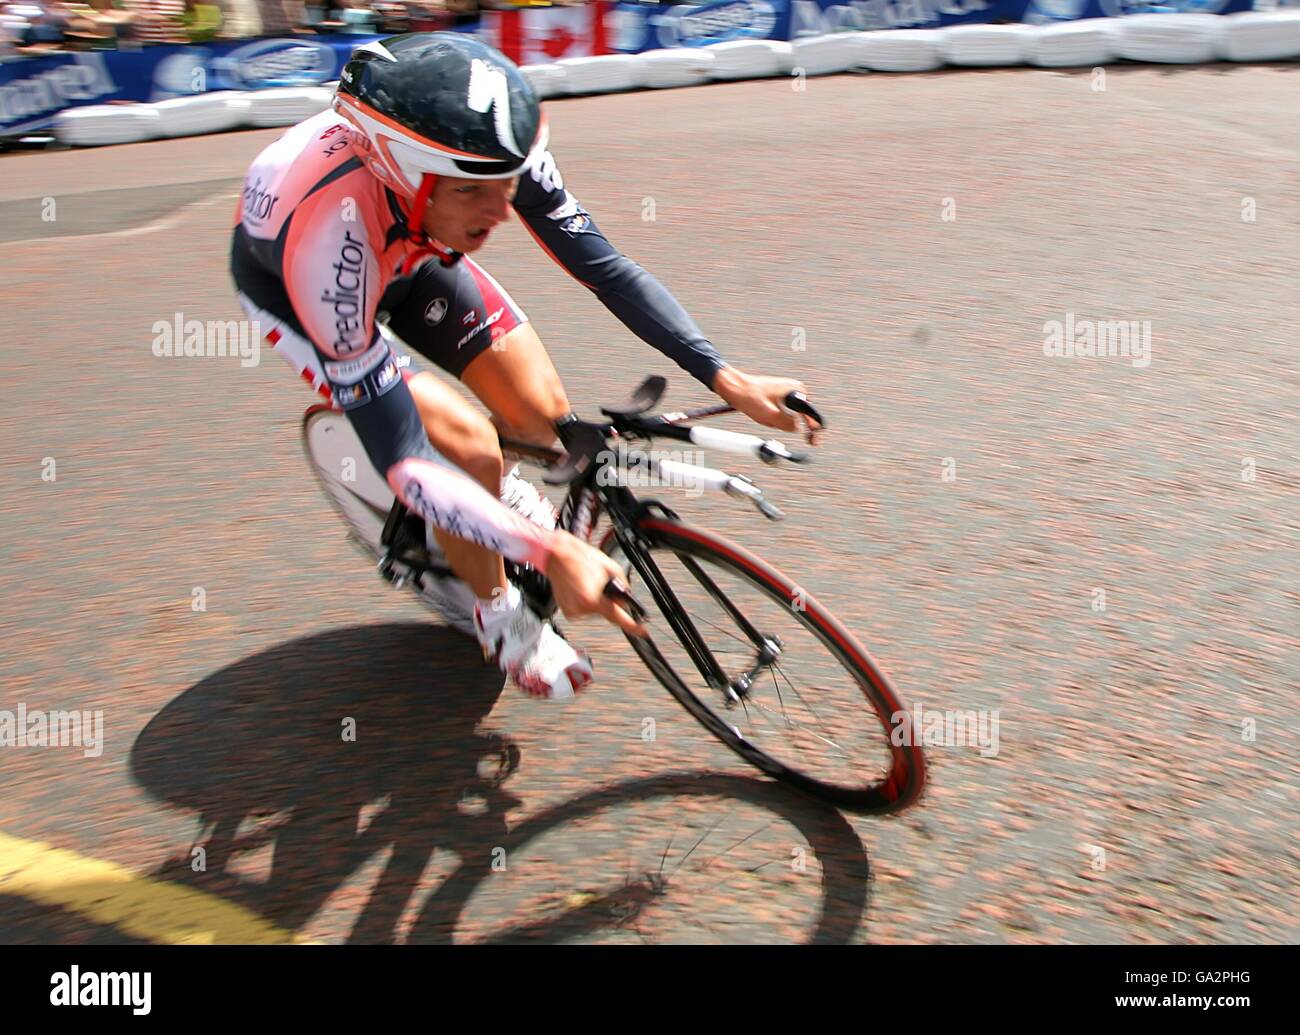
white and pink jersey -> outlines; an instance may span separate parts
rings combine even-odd
[[[347,413],[370,459],[407,505],[439,526],[496,548],[511,559],[544,567],[550,535],[516,516],[433,451],[393,352],[375,322],[381,307],[389,311],[389,327],[455,376],[489,342],[526,319],[499,284],[467,257],[438,250],[409,233],[404,207],[353,148],[348,123],[329,110],[294,127],[260,153],[250,167],[235,215],[230,267],[241,302],[274,347],[319,391]],[[673,296],[651,275],[612,246],[565,184],[550,153],[518,182],[512,206],[542,250],[588,288],[630,330],[708,386],[724,361]],[[410,340],[416,333],[443,344],[438,355]]]
[[[512,559],[545,569],[550,534],[513,513],[432,449],[392,351],[376,325],[376,314],[386,289],[407,265],[431,256],[430,248],[407,234],[404,214],[394,197],[351,150],[346,123],[328,111],[294,127],[260,154],[248,172],[236,213],[232,268],[241,302],[271,343],[315,388],[348,413],[373,463],[387,478],[394,491],[414,512],[462,537],[487,545]]]

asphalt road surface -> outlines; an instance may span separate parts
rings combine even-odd
[[[280,359],[156,358],[155,321],[239,319],[225,265],[230,220],[243,168],[277,130],[0,159],[4,361],[0,490],[0,710],[102,712],[101,747],[0,747],[0,941],[411,941],[1296,942],[1300,863],[1300,419],[1300,139],[1294,66],[1058,72],[1018,70],[759,82],[551,103],[554,149],[568,184],[616,244],[668,283],[734,364],[802,378],[833,424],[812,468],[786,471],[716,456],[759,482],[788,517],[775,525],[734,501],[666,494],[690,521],[720,530],[790,572],[856,631],[915,709],[977,712],[996,741],[931,745],[927,795],[901,815],[848,818],[776,788],[715,742],[650,678],[612,629],[572,626],[597,663],[598,683],[573,705],[541,704],[513,691],[411,594],[386,588],[350,544],[303,463],[297,426],[311,395]],[[672,406],[704,403],[708,393],[633,337],[511,224],[481,259],[531,315],[582,411],[619,398],[647,373],[667,374]],[[1048,356],[1052,324],[1133,321],[1130,356]]]

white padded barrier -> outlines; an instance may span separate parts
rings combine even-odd
[[[727,80],[760,78],[787,74],[793,66],[793,52],[789,42],[765,40],[732,40],[711,45],[707,48],[715,55],[710,74],[713,79]]]
[[[161,101],[151,105],[158,113],[157,132],[160,136],[173,137],[217,133],[237,128],[243,125],[247,114],[246,105],[231,104],[241,96],[238,91],[221,91]]]
[[[539,99],[566,95],[568,91],[566,69],[559,63],[548,63],[546,64],[521,66],[521,71],[530,84]]]
[[[100,105],[77,107],[60,112],[55,119],[55,134],[61,142],[74,146],[96,146],[139,142],[157,137],[159,115],[154,106],[146,104],[128,105]]]
[[[1190,64],[1211,62],[1215,60],[1215,46],[1221,15],[1168,13],[1164,14],[1139,14],[1119,19],[1118,55],[1128,60],[1144,62]]]
[[[1117,59],[1119,44],[1119,29],[1114,18],[1095,18],[1069,22],[1060,22],[1030,27],[1023,40],[1024,54],[1027,63],[1039,67],[1092,67],[1109,63]]]
[[[858,34],[856,61],[858,67],[885,72],[918,72],[936,69],[942,64],[939,47],[938,33],[932,31],[903,29],[870,31]]]
[[[640,71],[636,58],[631,55],[607,55],[603,56],[568,58],[555,63],[563,67],[567,94],[605,93],[631,90],[640,85]]]
[[[245,98],[247,105],[245,124],[256,127],[276,127],[293,125],[329,108],[333,99],[333,93],[321,87],[296,87],[248,91]]]
[[[954,26],[938,30],[940,56],[949,65],[968,67],[1004,67],[1024,64],[1024,44],[1027,26],[1019,25],[970,24]]]
[[[709,81],[715,57],[712,51],[703,47],[684,47],[671,49],[651,51],[636,55],[640,85],[651,88],[670,88],[697,85]]]
[[[923,73],[947,63],[960,67],[1028,64],[1040,67],[1092,67],[1116,60],[1192,64],[1216,61],[1279,61],[1300,58],[1300,8],[1221,15],[1168,13],[1026,25],[963,25],[934,30],[890,30],[836,33],[793,41],[735,40],[708,46],[572,59],[521,68],[539,97],[698,85],[711,79],[732,80],[779,76],[801,67],[806,75],[823,75],[852,70]],[[338,82],[318,86],[210,93],[146,104],[85,106],[66,110],[55,116],[55,133],[62,142],[76,146],[129,143],[156,138],[213,133],[242,126],[273,127],[293,125],[330,107]]]
[[[1216,44],[1216,51],[1223,59],[1236,62],[1253,61],[1278,61],[1300,57],[1300,9],[1287,9],[1271,12],[1242,12],[1219,17],[1220,24]]]
[[[864,33],[846,32],[795,40],[791,43],[793,70],[803,69],[805,74],[811,76],[834,74],[858,69]]]

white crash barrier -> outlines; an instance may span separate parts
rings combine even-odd
[[[1141,14],[1121,18],[1117,55],[1128,60],[1144,62],[1190,64],[1211,62],[1215,60],[1215,44],[1222,16],[1205,14],[1173,14]]]
[[[940,55],[947,64],[968,67],[994,67],[1020,65],[1024,64],[1024,41],[1031,27],[1020,25],[973,24],[955,26],[938,30]]]
[[[549,63],[547,64],[521,66],[521,71],[529,82],[539,99],[565,95],[568,91],[566,70],[561,63]]]
[[[55,120],[55,134],[62,143],[75,146],[96,146],[138,142],[152,139],[158,135],[159,114],[153,105],[98,105],[73,108],[59,113]]]
[[[857,49],[857,66],[874,71],[891,72],[917,72],[933,70],[941,66],[938,32],[926,30],[879,30],[859,34],[860,38]]]
[[[1236,62],[1285,60],[1300,57],[1300,10],[1291,9],[1271,12],[1242,12],[1220,17],[1216,51],[1223,59]]]
[[[794,66],[792,46],[783,41],[755,40],[732,40],[711,45],[707,48],[715,55],[710,74],[712,78],[722,80],[760,78],[787,74]]]
[[[1092,67],[1109,63],[1117,58],[1119,30],[1114,18],[1094,18],[1029,27],[1023,38],[1023,50],[1026,63],[1040,67]]]
[[[859,60],[862,50],[862,33],[851,32],[799,39],[791,43],[793,71],[802,69],[805,75],[812,76],[842,73],[860,67]]]
[[[292,125],[330,108],[334,93],[321,87],[300,87],[296,88],[279,88],[251,91],[246,94],[247,110],[244,124],[255,127],[275,127]]]
[[[965,25],[933,30],[908,29],[837,33],[793,41],[737,40],[712,45],[573,59],[521,68],[539,97],[698,85],[710,81],[774,77],[801,68],[805,75],[823,75],[846,71],[925,72],[949,64],[959,67],[1027,64],[1040,67],[1091,67],[1119,60],[1190,64],[1216,61],[1276,61],[1300,58],[1300,9],[1218,15],[1169,13],[1091,19],[1035,25]],[[86,106],[62,111],[54,120],[58,139],[73,146],[92,146],[216,132],[242,127],[289,127],[330,107],[337,82],[311,87],[211,93],[147,104]]]
[[[640,68],[636,58],[630,55],[606,55],[602,56],[569,58],[555,63],[564,69],[566,92],[572,95],[617,92],[633,89],[640,85]]]
[[[243,125],[247,116],[247,105],[235,103],[243,99],[239,91],[222,91],[162,101],[151,105],[158,113],[157,128],[159,136],[173,137],[215,133],[234,129]]]
[[[698,85],[709,81],[715,58],[711,50],[701,47],[684,47],[646,52],[635,56],[638,67],[639,85],[651,88],[671,88]]]

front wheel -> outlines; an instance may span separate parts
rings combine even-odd
[[[920,747],[892,734],[912,728],[889,681],[864,648],[814,598],[776,569],[723,539],[669,519],[646,516],[635,526],[634,560],[612,530],[603,543],[606,552],[629,571],[629,582],[640,581],[668,621],[649,639],[627,638],[652,673],[707,730],[747,761],[777,779],[836,806],[856,811],[893,811],[916,800],[924,785],[925,763]]]

